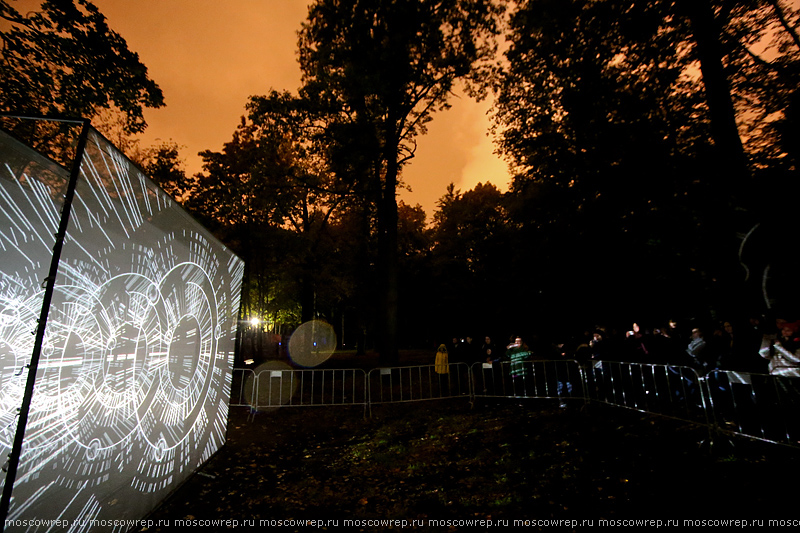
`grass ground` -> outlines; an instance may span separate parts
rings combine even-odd
[[[418,531],[466,531],[475,529],[457,524],[449,529],[430,525],[429,520],[490,519],[496,521],[569,519],[594,521],[645,518],[658,520],[783,518],[796,516],[800,461],[793,450],[751,441],[734,442],[732,446],[707,447],[708,432],[695,426],[609,406],[575,403],[563,408],[544,401],[496,401],[473,406],[461,399],[377,406],[369,419],[358,406],[283,408],[251,417],[245,408],[232,409],[226,445],[150,517],[154,520],[207,519],[263,520],[316,519],[361,520],[418,520]],[[371,525],[358,530],[377,531],[389,529]],[[155,526],[150,531],[169,531]]]

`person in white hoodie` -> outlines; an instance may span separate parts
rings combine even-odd
[[[778,320],[777,323],[780,333],[776,335],[764,335],[759,354],[769,362],[768,366],[770,375],[776,375],[788,377],[800,377],[800,338],[798,334],[800,322],[791,322],[784,320]]]

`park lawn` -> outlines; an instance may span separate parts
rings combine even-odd
[[[517,520],[594,520],[623,520],[642,518],[655,520],[777,518],[776,509],[795,509],[800,462],[794,450],[755,441],[710,439],[706,429],[677,421],[604,405],[571,403],[565,408],[544,400],[501,400],[471,405],[463,399],[375,406],[368,418],[360,406],[286,407],[253,416],[246,408],[232,408],[226,445],[149,518],[156,520],[195,519],[272,520],[335,519],[342,528],[345,520],[416,520],[417,530],[443,530],[429,525],[429,520]],[[449,531],[472,530],[455,521]],[[377,531],[384,529],[370,524],[355,529]],[[149,531],[170,530],[152,526]]]

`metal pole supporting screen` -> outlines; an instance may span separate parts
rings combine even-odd
[[[143,518],[213,454],[225,441],[243,263],[93,128],[84,122],[72,173],[0,130],[0,449],[9,471],[3,478],[5,531],[27,531],[34,520],[61,521],[54,530],[89,531],[120,531],[120,520]]]

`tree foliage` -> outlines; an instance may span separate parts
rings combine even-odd
[[[331,255],[335,253],[331,223],[351,200],[350,184],[331,171],[318,137],[324,131],[321,125],[323,118],[314,104],[297,96],[273,91],[265,96],[253,97],[248,105],[248,113],[221,152],[205,151],[201,153],[204,161],[204,172],[196,176],[184,205],[231,242],[248,264],[246,283],[259,288],[253,293],[246,293],[245,303],[253,315],[264,316],[277,312],[277,305],[289,302],[301,309],[303,320],[312,318],[316,307],[324,308],[331,298],[336,299],[334,287],[338,281]]]
[[[123,115],[126,133],[142,132],[147,127],[143,115],[144,107],[161,107],[164,103],[162,91],[149,77],[137,54],[129,50],[124,39],[110,28],[103,14],[89,0],[49,0],[41,2],[38,10],[23,14],[15,7],[22,2],[1,0],[0,5],[0,78],[0,112],[27,115],[55,117],[94,118],[104,110],[115,109]],[[14,132],[50,155],[56,155],[61,146],[53,142],[64,130],[41,124],[32,131],[19,124]]]
[[[627,308],[661,307],[668,314],[673,307],[696,308],[734,292],[743,273],[736,257],[741,234],[760,216],[754,201],[757,182],[754,178],[755,147],[768,168],[784,167],[787,153],[774,132],[787,122],[796,53],[794,14],[782,3],[770,1],[639,1],[607,2],[531,0],[520,4],[511,18],[507,68],[498,82],[497,117],[501,146],[516,169],[510,213],[528,242],[542,254],[567,267],[543,277],[551,286],[555,279],[568,299],[593,293],[606,302],[623,293]],[[773,39],[772,55],[756,50],[769,38]],[[645,300],[642,291],[628,289],[649,285]],[[739,132],[749,134],[743,144]]]
[[[516,291],[516,258],[520,256],[514,245],[513,234],[515,229],[510,223],[506,197],[492,183],[479,184],[471,190],[462,193],[451,183],[438,203],[431,230],[431,276],[435,297],[433,301],[437,317],[454,336],[482,330],[484,335],[491,331],[498,331],[503,327],[512,327],[513,315],[524,303],[511,297]]]
[[[137,144],[135,151],[128,156],[143,169],[145,174],[158,184],[166,192],[179,201],[185,198],[192,188],[192,181],[186,174],[184,166],[185,162],[180,156],[180,147],[175,141],[161,141],[156,144],[144,149],[139,149]]]
[[[473,78],[487,70],[476,67],[493,57],[494,46],[491,38],[496,31],[497,6],[487,0],[440,0],[429,2],[398,0],[319,0],[310,7],[308,19],[300,33],[300,62],[303,73],[303,93],[338,115],[331,127],[342,150],[337,153],[350,159],[353,179],[362,184],[365,196],[376,211],[378,238],[378,271],[380,302],[382,355],[389,361],[396,357],[398,296],[397,237],[398,212],[396,194],[402,168],[414,155],[416,137],[423,132],[434,111],[447,107],[447,99],[457,80]]]

